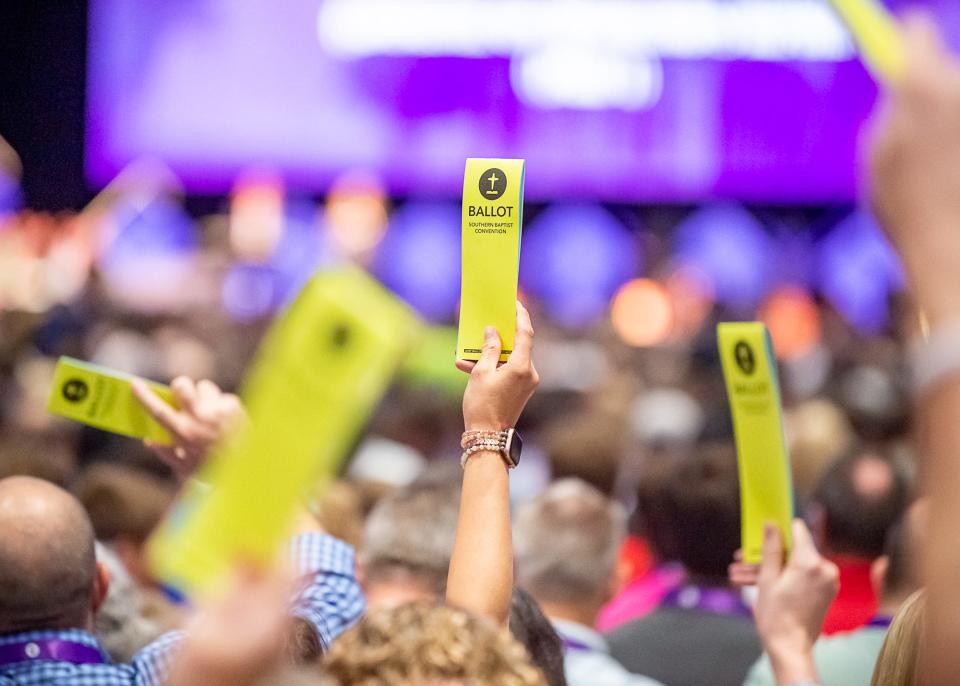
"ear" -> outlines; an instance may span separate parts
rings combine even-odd
[[[358,555],[355,559],[355,573],[357,581],[361,588],[361,589],[366,590],[365,570],[365,566]]]
[[[616,597],[627,585],[635,573],[635,566],[632,560],[627,555],[621,554],[618,558],[617,562],[612,571],[609,587],[605,601],[609,601]]]
[[[107,596],[110,582],[110,574],[106,565],[102,562],[97,561],[92,600],[92,611],[95,615],[99,610]]]
[[[807,509],[805,518],[807,522],[817,550],[822,554],[829,551],[825,551],[826,537],[826,519],[824,509],[822,506],[816,503],[811,503]]]
[[[870,570],[870,574],[871,584],[877,597],[882,597],[887,574],[890,563],[890,558],[886,555],[881,555],[872,562]]]

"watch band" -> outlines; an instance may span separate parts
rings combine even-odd
[[[464,451],[461,457],[461,467],[465,467],[467,460],[475,453],[483,451],[495,452],[499,454],[509,469],[513,469],[516,465],[509,452],[511,436],[515,432],[511,429],[503,431],[467,431],[462,434],[461,441],[461,447]]]

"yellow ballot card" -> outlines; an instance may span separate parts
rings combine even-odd
[[[320,479],[334,475],[353,446],[364,423],[387,388],[420,326],[412,311],[361,270],[351,267],[316,275],[267,334],[249,373],[242,394],[250,419],[245,429],[219,449],[196,477],[211,488],[186,492],[148,545],[151,566],[159,576],[185,591],[203,590],[219,579],[238,560],[271,561],[287,535],[303,497]]]
[[[793,514],[793,503],[790,464],[784,436],[779,384],[770,338],[765,325],[759,322],[723,323],[718,325],[719,350],[732,414],[738,457],[742,519],[742,546],[745,563],[760,563],[762,556],[763,529],[766,521],[779,525],[787,549],[792,548],[791,525]]]
[[[169,444],[171,439],[167,431],[152,418],[133,394],[130,382],[134,376],[64,356],[58,360],[54,374],[54,380],[48,399],[47,407],[49,412],[104,430],[132,437],[147,439],[162,444]],[[164,385],[148,382],[153,391],[164,401],[176,406],[171,388]]]
[[[899,79],[904,67],[904,57],[900,32],[894,17],[879,0],[830,0],[836,11],[843,21],[856,42],[863,61],[877,81],[890,83]]]
[[[458,359],[478,360],[483,346],[485,326],[495,326],[500,334],[503,348],[501,360],[506,361],[512,351],[515,332],[516,303],[523,207],[524,160],[472,158],[466,161],[462,206],[462,271],[460,316],[457,349]]]

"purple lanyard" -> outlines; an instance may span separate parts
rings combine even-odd
[[[695,610],[730,616],[753,617],[750,609],[743,601],[739,593],[726,589],[686,585],[671,591],[665,595],[661,602],[661,607]]]
[[[872,618],[865,626],[887,629],[891,624],[893,619],[892,617],[877,615]]]
[[[570,651],[590,651],[595,649],[585,643],[568,638],[561,635],[561,641],[565,650]]]
[[[99,649],[89,645],[68,640],[50,639],[39,639],[37,640],[0,645],[0,666],[4,666],[18,663],[40,661],[40,660],[66,662],[76,664],[103,664],[107,662]]]

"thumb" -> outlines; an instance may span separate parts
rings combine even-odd
[[[493,326],[486,326],[485,331],[484,342],[480,359],[475,368],[477,370],[495,370],[498,364],[502,349],[500,336]]]
[[[768,522],[764,527],[764,535],[762,551],[762,562],[758,578],[758,587],[763,588],[773,584],[780,575],[783,565],[783,546],[780,531],[776,525]]]

